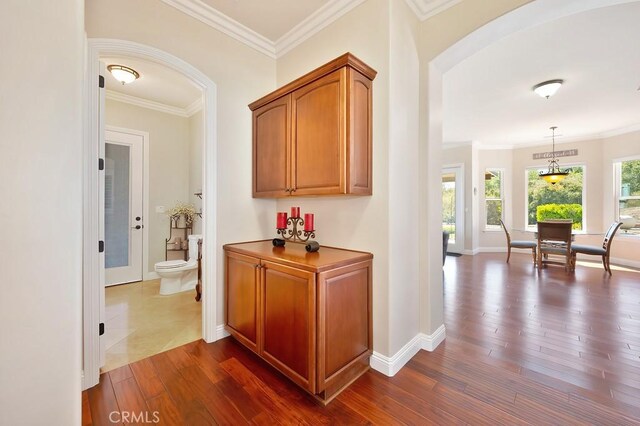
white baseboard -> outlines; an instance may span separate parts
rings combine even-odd
[[[226,330],[225,331],[224,325],[218,325],[216,328],[215,340],[217,341],[218,340],[226,337],[230,335]]]
[[[628,260],[630,259],[615,258],[611,257],[609,262],[613,265],[623,266],[632,268],[636,269],[640,269],[640,261]],[[589,256],[589,257],[597,260],[599,258],[596,256]],[[589,259],[585,257],[585,258],[581,260],[589,260]]]
[[[506,253],[507,251],[506,247],[481,247],[472,251],[470,250],[465,250],[462,254],[474,255],[480,253]],[[621,258],[617,258],[611,257],[610,262],[611,264],[621,266],[628,267],[636,269],[640,269],[640,261],[633,260]],[[530,253],[531,249],[526,249],[512,248],[512,252],[519,253]],[[588,257],[579,258],[579,260],[592,260],[598,262],[598,256],[586,256]]]
[[[477,249],[477,253],[505,253],[507,252],[507,248],[505,247],[481,247]],[[532,250],[530,249],[525,249],[530,252]],[[521,250],[519,249],[513,249],[512,247],[512,250]]]
[[[370,360],[370,366],[375,370],[390,377],[394,376],[419,350],[423,349],[428,351],[432,351],[446,338],[445,326],[441,325],[435,332],[430,335],[420,333],[413,338],[396,353],[391,358],[374,351]]]
[[[150,272],[143,273],[143,280],[148,281],[146,280],[150,280],[159,279],[160,278],[158,274],[154,271],[148,271]]]
[[[443,324],[435,330],[431,335],[422,334],[418,335],[421,337],[421,349],[423,349],[432,352],[444,341],[446,336],[446,332],[444,324]]]

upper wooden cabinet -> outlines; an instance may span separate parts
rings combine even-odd
[[[372,80],[376,77],[376,72],[351,54],[347,53],[249,105],[253,113],[253,197],[275,197],[348,194],[359,195],[372,195]]]

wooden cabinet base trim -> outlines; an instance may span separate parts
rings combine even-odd
[[[366,372],[368,371],[370,367],[369,362],[371,351],[368,351],[350,363],[327,380],[325,384],[326,386],[324,390],[314,395],[315,398],[324,405],[326,405],[342,391]]]
[[[223,326],[227,332],[240,343],[258,355],[259,352],[256,344],[255,344],[241,334],[233,328],[228,325]]]
[[[279,361],[268,353],[263,351],[260,355],[261,355],[262,359],[281,372],[287,376],[291,380],[299,386],[309,392],[313,394],[313,388],[315,387],[315,383],[304,377],[299,374]]]

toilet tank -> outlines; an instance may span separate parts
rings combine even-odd
[[[201,240],[202,236],[197,234],[193,234],[188,236],[188,248],[189,260],[197,260],[198,256],[198,242]]]

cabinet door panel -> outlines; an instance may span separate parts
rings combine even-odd
[[[348,147],[349,153],[349,193],[363,195],[372,195],[372,89],[372,81],[355,70],[349,70],[350,89],[349,94],[350,98],[349,103],[350,112],[347,126],[350,130]]]
[[[345,82],[346,69],[342,69],[334,72],[292,93],[292,166],[294,195],[321,194],[345,193],[345,113],[344,108],[346,95]]]
[[[316,305],[315,290],[315,274],[305,271],[263,261],[262,291],[263,297],[263,335],[262,356],[288,376],[295,382],[311,391],[315,388],[316,335],[315,326],[315,309]]]
[[[289,194],[284,190],[290,187],[289,153],[290,147],[290,96],[286,96],[262,107],[253,112],[253,159],[254,163],[253,190],[254,197],[285,196]]]
[[[319,306],[318,319],[318,334],[319,338],[318,357],[318,383],[320,392],[330,385],[332,380],[338,379],[340,374],[347,375],[351,373],[344,368],[352,364],[357,364],[360,357],[366,357],[370,354],[372,346],[371,309],[371,262],[368,261],[322,273],[318,277]],[[361,368],[355,365],[356,370]]]
[[[251,349],[257,352],[257,346],[259,330],[259,311],[259,292],[257,266],[260,262],[258,259],[229,252],[226,257],[226,312],[225,310],[227,330]]]

